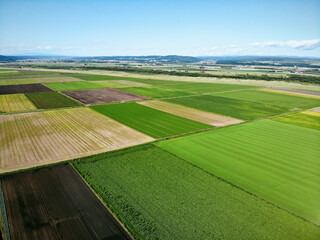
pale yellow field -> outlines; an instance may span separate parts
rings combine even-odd
[[[0,81],[0,85],[6,85],[23,84],[42,83],[57,82],[66,82],[79,81],[83,81],[80,79],[74,78],[72,77],[60,76],[57,76],[53,77],[42,77],[26,78],[8,79],[1,79]]]
[[[23,94],[9,94],[7,95],[0,95],[0,111],[3,112],[15,112],[32,110],[37,109],[31,101]]]
[[[313,116],[315,116],[320,117],[320,112],[312,111],[304,111],[301,113],[307,114]]]
[[[316,99],[320,99],[320,96],[308,94],[303,93],[291,92],[283,90],[270,89],[266,89],[262,88],[264,89],[257,89],[255,90],[260,91],[274,93],[288,95],[294,96],[298,96],[308,98]]]
[[[42,165],[55,162],[62,161],[85,156],[127,147],[155,140],[154,139],[102,115],[88,108],[77,108],[73,109],[53,110],[49,111],[6,115],[0,116],[0,172],[6,172],[19,169]]]
[[[137,82],[126,80],[112,80],[115,82],[123,84],[134,87],[145,86],[151,86],[148,84]]]
[[[115,88],[130,87],[130,85],[127,85],[120,83],[110,80],[105,80],[101,81],[91,81],[89,82],[93,83],[106,87],[111,88]]]
[[[182,117],[196,121],[211,125],[218,127],[226,126],[243,122],[242,120],[237,119],[229,117],[203,111],[187,107],[176,104],[164,102],[165,101],[155,100],[153,100],[149,101],[140,101],[136,103],[149,107],[166,112]]]

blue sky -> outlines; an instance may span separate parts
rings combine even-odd
[[[253,1],[243,0],[196,1],[138,0],[131,1],[119,0],[40,0],[0,0],[0,54],[18,54],[43,53],[84,56],[113,55],[150,55],[154,54],[165,55],[173,54],[197,56],[211,55],[215,56],[228,55],[279,55],[312,56],[320,57],[320,0],[306,0],[302,1],[290,0],[257,0]]]

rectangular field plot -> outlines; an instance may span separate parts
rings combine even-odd
[[[288,123],[300,126],[316,129],[320,130],[320,112],[306,111],[302,111],[304,112],[288,114],[279,116],[272,118],[272,120]]]
[[[157,147],[149,145],[144,145],[119,151],[101,154],[77,160],[74,164],[77,169],[94,189],[107,203],[133,233],[136,239],[265,239],[298,239],[313,240],[317,239],[320,233],[320,227],[295,216],[210,175],[179,158]]]
[[[67,107],[82,106],[82,104],[74,100],[59,93],[55,92],[38,92],[36,93],[27,93],[25,94],[29,99],[36,107],[40,109],[61,108]]]
[[[24,84],[20,85],[10,85],[0,86],[0,95],[3,94],[13,94],[22,93],[37,92],[41,92],[54,91],[49,88],[41,84]]]
[[[0,172],[6,172],[18,169],[31,167],[70,159],[97,153],[126,147],[139,144],[153,140],[152,138],[127,127],[88,108],[76,108],[72,109],[56,110],[21,114],[5,115],[0,116],[0,145],[1,149],[0,154]]]
[[[132,239],[101,202],[71,166],[63,164],[61,165],[23,172],[1,177],[2,186],[6,207],[11,239],[29,240],[34,239],[103,239]]]
[[[84,80],[89,81],[93,81],[110,80],[135,80],[136,78],[125,77],[115,76],[103,75],[85,74],[66,74],[64,75],[68,76]]]
[[[59,82],[60,82],[82,81],[76,78],[68,77],[60,75],[56,75],[58,76],[33,76],[23,77],[22,79],[21,75],[19,78],[10,78],[0,79],[0,85],[4,85],[23,84],[29,84],[40,83]]]
[[[269,89],[260,89],[261,91],[272,92],[281,94],[290,95],[313,98],[320,99],[320,92],[304,91],[306,90],[291,89],[275,88],[271,88]]]
[[[228,181],[279,206],[316,223],[320,224],[320,207],[319,203],[320,195],[320,150],[319,146],[320,138],[320,131],[284,123],[268,120],[259,120],[251,123],[228,127],[158,143],[160,147],[211,173]]]
[[[138,102],[139,104],[156,109],[162,111],[166,112],[182,117],[196,121],[215,126],[219,127],[226,126],[243,122],[242,120],[232,118],[199,110],[192,108],[187,107],[180,105],[166,102],[157,100],[150,100],[148,101],[142,101]]]
[[[210,112],[224,115],[239,119],[246,120],[250,120],[257,119],[263,117],[270,116],[289,111],[289,108],[267,104],[260,103],[235,99],[216,96],[208,95],[204,95],[200,96],[195,96],[179,98],[166,99],[165,101],[178,104],[197,109]]]
[[[23,94],[10,94],[8,95],[0,95],[0,112],[8,113],[9,112],[15,112],[32,110],[36,109],[36,108],[32,102]]]
[[[148,99],[147,97],[142,96],[131,93],[126,92],[116,89],[107,88],[103,89],[97,89],[85,90],[63,91],[62,93],[81,102],[85,104],[94,104],[107,103],[116,102],[135,101],[139,100]]]
[[[48,87],[56,91],[63,91],[74,90],[91,89],[95,89],[106,88],[103,86],[95,83],[83,81],[78,81],[80,82],[64,82],[50,83],[44,84]]]
[[[120,83],[116,81],[112,80],[105,80],[103,81],[91,81],[89,82],[97,84],[106,88],[116,88],[131,87],[131,86],[126,84]]]
[[[183,91],[199,93],[210,93],[221,92],[237,90],[248,89],[253,89],[258,87],[243,85],[238,85],[224,84],[204,83],[177,83],[175,84],[169,84],[162,87],[164,87],[172,89],[177,89]]]
[[[257,90],[253,90],[251,91],[243,91],[223,93],[218,93],[217,96],[219,96],[237,99],[243,100],[263,103],[270,104],[287,107],[291,108],[312,107],[318,106],[320,103],[320,98],[316,99],[297,96],[280,94],[269,92]]]
[[[197,122],[177,116],[171,114],[147,107],[140,105],[136,103],[125,103],[121,104],[116,104],[104,105],[92,106],[91,108],[98,112],[116,120],[117,121],[137,130],[150,136],[157,138],[161,138],[180,134],[195,131],[212,127],[212,126]]]
[[[184,91],[169,89],[164,88],[160,87],[131,87],[127,88],[121,88],[122,91],[133,93],[151,98],[164,98],[182,96],[186,96],[191,95],[194,93]]]

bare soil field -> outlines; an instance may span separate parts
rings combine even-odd
[[[23,94],[10,94],[6,95],[0,95],[0,112],[4,112],[6,113],[11,112],[15,112],[24,111],[33,110],[37,109],[35,105]]]
[[[53,91],[53,90],[41,84],[22,84],[20,85],[6,85],[0,86],[0,95],[5,94],[12,94],[23,93],[38,92]]]
[[[82,90],[66,91],[62,91],[62,93],[68,96],[77,100],[82,103],[87,105],[94,104],[104,103],[119,102],[133,101],[140,100],[149,99],[149,98],[131,93],[126,92],[116,89],[107,88],[105,89],[98,89]]]
[[[149,101],[137,102],[142,105],[166,112],[182,117],[196,121],[211,125],[218,127],[221,127],[239,123],[243,122],[245,121],[241,120],[221,115],[207,112],[191,108],[176,104],[166,102],[157,100],[150,100],[152,101]]]
[[[81,178],[71,165],[67,164],[62,164],[56,166],[43,168],[5,176],[1,177],[2,186],[6,207],[11,239],[29,240],[30,239],[36,240],[59,239],[78,240],[82,239],[86,240],[95,239],[132,239]]]
[[[119,123],[88,108],[75,108],[73,109],[66,109],[38,112],[18,114],[4,115],[0,116],[0,173],[42,165],[71,159],[123,148],[148,142],[154,139]]]

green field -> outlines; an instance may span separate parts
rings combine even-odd
[[[49,83],[43,84],[50,88],[56,91],[63,91],[76,90],[91,89],[95,89],[106,88],[106,87],[99,84],[94,83],[85,81],[81,81],[77,82],[63,82]]]
[[[137,130],[150,136],[156,138],[161,138],[199,130],[201,129],[212,128],[212,126],[197,122],[174,115],[154,109],[135,103],[123,103],[121,104],[114,104],[91,106],[90,108],[115,120]]]
[[[224,84],[204,83],[177,83],[175,84],[171,84],[165,85],[166,88],[182,90],[182,91],[186,91],[198,93],[211,93],[229,91],[247,89],[249,89],[258,88],[253,86],[239,85]]]
[[[152,98],[163,98],[181,96],[187,96],[192,94],[192,93],[184,91],[169,89],[158,87],[131,87],[127,88],[121,88],[122,91],[130,92],[136,94]]]
[[[38,92],[34,93],[27,93],[25,94],[29,99],[36,107],[40,109],[61,108],[65,107],[82,106],[82,104],[59,93],[55,92]]]
[[[271,119],[276,121],[288,123],[300,126],[311,128],[320,130],[320,113],[309,111],[303,111],[305,112],[287,114],[285,115],[277,116]]]
[[[223,93],[218,93],[217,96],[221,96],[231,98],[237,99],[257,102],[264,103],[293,108],[314,107],[319,105],[320,104],[320,100],[318,99],[306,98],[297,96],[280,94],[268,92],[258,91],[254,91],[251,90],[247,91],[243,91]]]
[[[134,81],[147,84],[156,85],[160,85],[177,84],[187,84],[191,82],[188,82],[177,81],[169,80],[163,80],[147,79],[131,79],[129,80]]]
[[[151,145],[144,145],[119,151],[106,153],[89,157],[75,161],[74,165],[84,178],[104,200],[134,235],[136,239],[255,239],[277,239],[285,240],[290,239],[309,240],[318,239],[320,232],[319,227],[278,208],[227,183],[216,178],[200,169],[193,166],[181,159],[161,149]]]
[[[102,86],[109,88],[119,88],[126,87],[130,87],[132,86],[116,82],[112,80],[107,80],[103,81],[91,81],[91,83],[94,83],[99,85]]]
[[[164,100],[166,101],[206,111],[224,115],[244,120],[251,120],[282,113],[288,111],[290,108],[266,104],[241,100],[209,95],[204,95],[200,96],[195,96],[179,98],[170,99]]]
[[[205,170],[261,197],[316,223],[320,224],[320,192],[316,189],[320,189],[320,132],[316,130],[279,122],[268,120],[261,120],[255,122],[234,126],[161,142],[157,145],[172,153]]]

